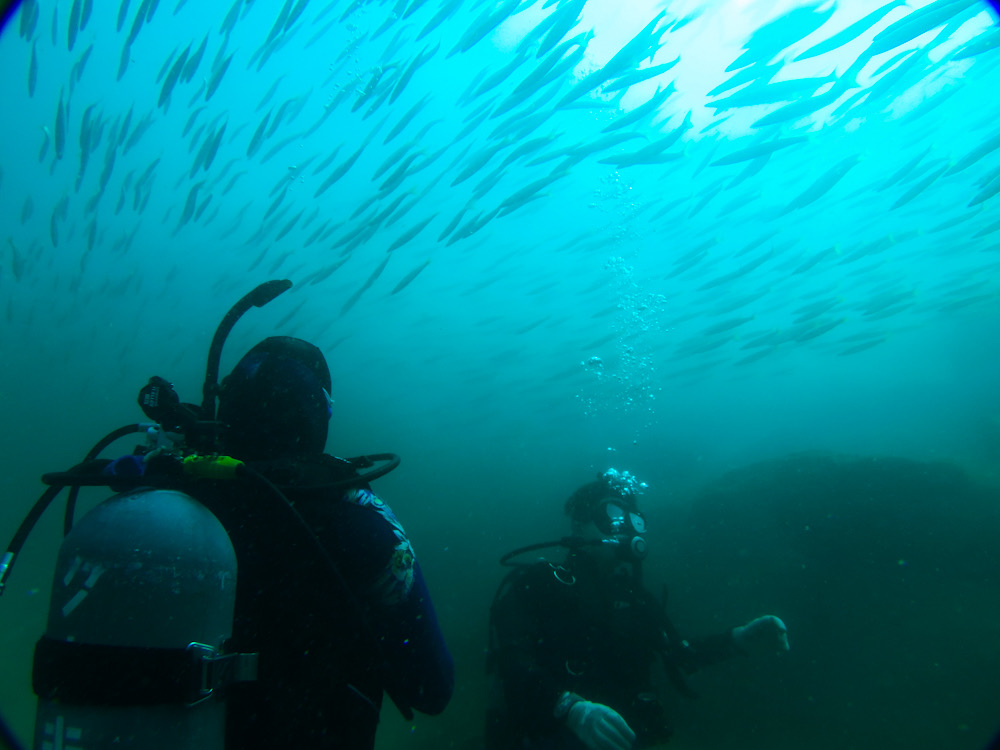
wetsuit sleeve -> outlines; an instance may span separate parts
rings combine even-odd
[[[414,562],[413,586],[406,600],[388,612],[382,631],[384,648],[389,667],[385,690],[397,705],[411,707],[426,714],[438,714],[446,707],[453,693],[454,679],[453,661],[446,646],[426,584],[418,563]]]
[[[680,639],[671,625],[664,633],[664,644],[663,655],[666,664],[675,666],[688,676],[702,669],[743,654],[736,647],[730,632],[721,634],[689,639]]]
[[[491,612],[491,668],[496,670],[502,683],[509,726],[517,727],[520,734],[528,735],[544,732],[561,723],[552,715],[559,696],[566,690],[560,673],[553,665],[551,657],[555,649],[545,636],[535,598],[545,596],[545,587],[533,570],[517,574],[504,584]]]
[[[666,614],[667,589],[665,587],[658,602],[647,591],[646,600],[654,611],[660,638],[659,650],[670,678],[679,688],[680,673],[690,675],[704,668],[733,658],[743,654],[736,647],[730,631],[721,634],[692,638],[684,638]]]
[[[380,641],[385,662],[384,689],[404,714],[411,708],[429,714],[439,714],[450,700],[454,685],[453,662],[444,640],[424,577],[405,532],[387,504],[369,490],[352,490],[348,499],[368,512],[364,515],[365,537],[367,541],[369,566],[361,581],[359,594],[365,601],[370,623]]]

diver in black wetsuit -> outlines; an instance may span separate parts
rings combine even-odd
[[[395,468],[400,458],[388,453],[341,459],[324,454],[331,411],[331,375],[321,351],[302,339],[272,337],[251,348],[220,386],[218,378],[222,349],[232,327],[251,308],[264,306],[291,287],[289,280],[272,280],[255,287],[230,309],[215,332],[209,352],[201,404],[183,403],[170,382],[155,375],[139,392],[138,404],[150,422],[126,423],[99,440],[76,467],[42,475],[47,488],[25,516],[0,559],[0,595],[37,520],[64,489],[69,489],[46,630],[35,646],[31,685],[38,696],[36,744],[96,747],[249,749],[290,747],[372,750],[384,692],[408,720],[414,710],[433,715],[444,710],[453,692],[453,664],[440,630],[424,578],[401,524],[367,483]],[[76,500],[81,487],[108,487],[117,492],[75,521]],[[115,440],[143,433],[146,443],[113,460],[99,457]]]
[[[264,340],[248,352],[222,384],[219,400],[223,453],[248,462],[282,489],[332,559],[337,574],[310,549],[281,534],[280,520],[265,510],[269,505],[246,503],[245,488],[221,482],[211,491],[197,497],[214,512],[229,532],[239,563],[233,649],[260,653],[258,680],[232,687],[227,720],[227,748],[372,748],[384,690],[407,717],[413,709],[433,715],[445,709],[453,690],[453,665],[437,623],[427,586],[404,531],[389,507],[362,481],[337,490],[325,486],[357,475],[349,463],[323,454],[331,411],[329,370],[319,349],[299,339],[277,337]]]
[[[404,530],[389,507],[370,488],[352,462],[323,454],[331,411],[331,377],[321,350],[300,339],[273,336],[257,344],[242,358],[218,390],[219,452],[258,480],[204,479],[184,484],[185,491],[213,512],[228,533],[238,560],[235,612],[229,653],[259,654],[256,678],[227,686],[226,750],[289,748],[372,749],[384,691],[408,719],[414,710],[436,715],[446,707],[453,690],[453,662],[442,637],[426,584]],[[110,476],[151,475],[157,460],[133,455],[111,462],[103,471]],[[303,523],[289,523],[290,511]]]
[[[491,609],[488,669],[492,678],[490,706],[487,713],[486,746],[492,750],[572,750],[585,747],[594,750],[617,750],[654,745],[667,740],[671,733],[665,712],[651,681],[651,664],[658,654],[672,683],[684,694],[691,694],[682,677],[706,666],[752,651],[781,651],[789,648],[784,623],[769,615],[721,634],[697,639],[684,640],[669,621],[661,604],[641,585],[641,563],[646,551],[645,521],[635,502],[643,486],[628,474],[609,470],[596,481],[579,488],[566,502],[566,512],[572,518],[574,536],[549,544],[534,545],[508,554],[504,561],[531,549],[557,545],[570,547],[562,563],[543,561],[517,567],[502,582]]]

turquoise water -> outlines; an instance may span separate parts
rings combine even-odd
[[[698,491],[727,471],[803,450],[953,463],[980,482],[995,483],[1000,449],[997,324],[1000,313],[1000,35],[984,2],[882,3],[387,1],[204,3],[94,1],[26,4],[0,37],[0,197],[1,415],[5,464],[0,530],[9,534],[39,491],[39,474],[71,465],[106,431],[140,417],[133,397],[152,374],[171,379],[186,400],[199,400],[207,347],[219,319],[239,297],[265,279],[289,278],[294,288],[237,324],[223,355],[224,372],[253,342],[273,333],[301,336],[325,349],[333,372],[335,405],[329,450],[342,456],[389,450],[402,454],[403,466],[378,484],[414,539],[458,661],[459,693],[446,716],[406,726],[387,709],[381,745],[475,746],[481,712],[485,611],[500,574],[495,560],[507,549],[562,533],[561,502],[573,488],[612,464],[650,483],[646,504],[673,540]],[[41,628],[59,521],[48,517],[28,546],[1,605],[8,623],[0,704],[26,735],[32,722],[27,653]],[[991,730],[988,710],[920,712],[942,735],[908,725],[907,685],[894,685],[887,712],[865,711],[860,728],[884,716],[911,746],[979,746]],[[984,600],[996,600],[996,559],[966,584],[977,592],[949,622],[977,624],[968,642],[996,642]],[[768,716],[750,746],[804,746],[821,732],[819,719],[780,735]],[[728,592],[709,589],[685,604],[707,629]],[[752,688],[776,696],[806,691],[793,677],[763,673]],[[860,731],[839,747],[876,747],[888,741]],[[955,657],[995,665],[996,654],[968,650]],[[720,735],[688,734],[709,747],[733,739]],[[766,606],[793,609],[793,588]],[[956,677],[944,690],[982,693]],[[955,514],[976,528],[982,518],[965,507]],[[669,584],[684,586],[673,566],[659,572]],[[713,725],[710,696],[698,708]]]

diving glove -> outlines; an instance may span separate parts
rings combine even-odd
[[[732,637],[735,644],[738,649],[748,654],[753,653],[765,654],[781,652],[790,650],[786,626],[780,618],[770,615],[755,618],[744,626],[735,627],[732,631]]]
[[[571,705],[566,716],[566,725],[581,741],[590,750],[631,750],[637,736],[626,722],[616,711],[605,705],[584,700],[578,700]]]

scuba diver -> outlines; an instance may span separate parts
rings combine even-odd
[[[666,616],[663,606],[641,584],[642,561],[646,554],[645,521],[636,500],[646,486],[629,473],[611,469],[574,492],[564,506],[572,522],[573,535],[557,541],[531,545],[506,554],[500,563],[516,566],[503,580],[491,605],[488,661],[491,689],[486,721],[486,745],[489,750],[625,750],[664,743],[671,733],[664,707],[651,682],[651,664],[658,655],[672,684],[686,697],[694,696],[683,678],[702,668],[743,654],[787,651],[787,630],[779,618],[767,615],[724,633],[696,639],[683,639]],[[569,548],[561,564],[541,559],[528,565],[509,562],[527,551],[558,546]]]
[[[373,748],[384,692],[409,720],[414,710],[433,715],[444,710],[453,692],[453,663],[440,630],[426,583],[404,530],[388,505],[372,491],[369,482],[396,467],[399,458],[388,453],[343,460],[324,453],[331,412],[331,376],[323,353],[311,343],[292,337],[268,337],[250,349],[221,383],[217,383],[221,347],[233,324],[251,306],[262,306],[292,285],[284,281],[262,284],[231,309],[213,339],[201,406],[181,402],[168,381],[154,376],[139,394],[140,407],[155,421],[119,429],[100,442],[77,468],[43,477],[52,487],[37,504],[0,561],[0,592],[30,527],[61,487],[72,487],[45,634],[36,646],[32,683],[39,700],[34,746],[168,748]],[[71,519],[78,486],[108,486],[119,493],[73,524]],[[95,458],[113,439],[145,428],[149,444],[114,460]]]

